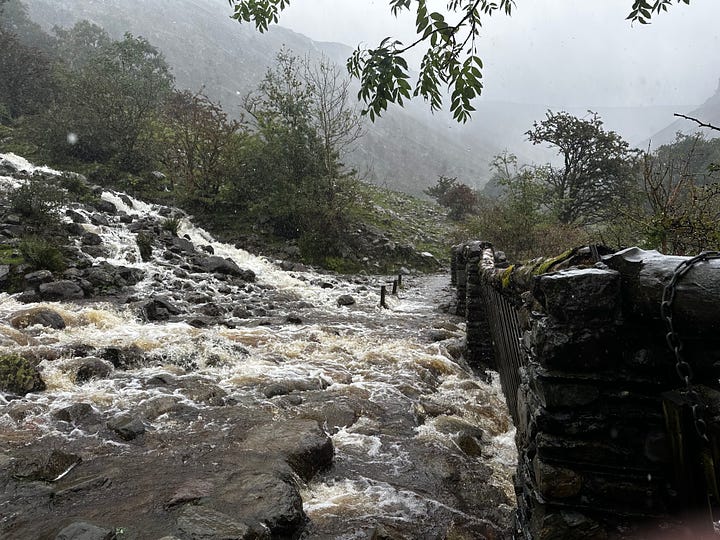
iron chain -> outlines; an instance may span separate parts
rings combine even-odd
[[[699,263],[714,259],[720,259],[720,252],[714,251],[704,251],[698,255],[683,261],[676,267],[670,280],[664,288],[661,305],[661,316],[665,323],[667,329],[666,340],[668,346],[674,355],[676,363],[675,368],[678,375],[684,384],[691,402],[691,408],[695,430],[703,441],[708,442],[707,431],[707,424],[704,418],[704,407],[701,403],[699,394],[692,386],[693,370],[691,365],[683,358],[683,343],[675,328],[673,318],[673,305],[677,292],[678,283],[689,270]]]

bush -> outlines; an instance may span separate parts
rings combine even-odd
[[[63,254],[51,241],[35,236],[23,238],[19,245],[19,249],[26,263],[31,265],[34,269],[46,269],[54,272],[63,270],[65,267],[65,260]]]
[[[165,219],[162,225],[163,229],[170,232],[177,237],[182,220],[179,216],[173,216]]]
[[[10,208],[35,224],[44,225],[52,224],[57,222],[60,208],[66,199],[65,195],[58,185],[46,178],[31,177],[21,186],[12,191],[9,196]]]
[[[138,246],[140,253],[141,258],[144,262],[148,262],[152,257],[152,238],[148,234],[144,232],[139,232],[136,237],[136,242]]]
[[[41,391],[45,389],[45,384],[40,377],[37,371],[30,361],[20,355],[14,354],[8,354],[4,355],[0,355],[0,390],[17,394],[24,395],[33,391]]]
[[[71,194],[76,195],[80,201],[91,197],[92,191],[85,180],[79,175],[71,173],[64,173],[60,178],[60,186]]]

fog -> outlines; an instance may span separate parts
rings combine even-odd
[[[717,57],[720,46],[720,0],[693,0],[691,5],[673,5],[668,12],[655,17],[650,25],[632,25],[626,19],[632,0],[518,0],[513,15],[496,14],[486,20],[479,44],[479,53],[485,63],[483,99],[558,107],[605,107],[671,105],[690,106],[702,103],[716,90],[720,73]],[[406,13],[397,19],[391,15],[387,1],[297,0],[281,15],[280,24],[320,41],[334,41],[356,46],[361,43],[372,46],[388,35],[409,43],[414,36],[413,17]],[[434,2],[440,8],[445,2]]]

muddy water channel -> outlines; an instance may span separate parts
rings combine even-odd
[[[141,270],[144,278],[123,295],[70,302],[20,302],[17,296],[0,295],[0,354],[17,353],[36,359],[46,389],[21,396],[0,393],[0,539],[70,538],[84,530],[91,538],[151,539],[318,538],[505,538],[513,510],[511,476],[515,460],[511,423],[496,381],[484,382],[462,360],[463,321],[438,309],[451,298],[446,275],[406,277],[400,295],[389,299],[389,309],[379,308],[379,278],[326,276],[309,271],[287,272],[268,261],[216,241],[185,218],[178,234],[256,274],[252,282],[200,271],[159,251],[142,263],[128,219],[110,215],[107,225],[84,225],[103,239],[104,252],[87,255],[93,265],[105,263]],[[17,325],[18,313],[44,308],[62,317],[65,328]],[[112,193],[102,195],[134,220],[153,218],[157,209]],[[170,311],[163,321],[148,316],[147,300],[161,298]]]

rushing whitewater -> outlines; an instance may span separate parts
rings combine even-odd
[[[284,272],[276,263],[220,242],[183,216],[178,234],[196,249],[230,261],[255,275],[254,282],[201,271],[184,261],[184,252],[156,249],[148,262],[141,259],[134,222],[161,223],[168,211],[108,190],[101,195],[118,209],[103,225],[89,220],[81,226],[101,237],[101,250],[86,255],[88,265],[115,265],[137,270],[143,279],[120,294],[100,295],[71,302],[21,302],[19,295],[0,294],[0,354],[16,353],[36,360],[46,389],[21,396],[0,394],[1,483],[0,534],[2,538],[53,538],[64,527],[81,522],[113,532],[119,538],[259,538],[264,537],[351,538],[499,538],[507,534],[512,512],[513,431],[497,381],[479,380],[462,360],[463,321],[437,309],[450,298],[447,275],[407,277],[399,295],[388,300],[389,309],[379,308],[380,277],[339,277],[310,272]],[[65,328],[11,325],[17,312],[44,307],[62,316]],[[176,310],[169,318],[152,320],[143,309],[149,299],[161,297]],[[332,441],[331,463],[294,451],[300,447],[325,452]],[[34,166],[12,155],[4,157],[30,174]],[[2,177],[3,190],[22,180]],[[93,209],[75,208],[75,212],[90,218]],[[337,301],[348,294],[355,303]]]

